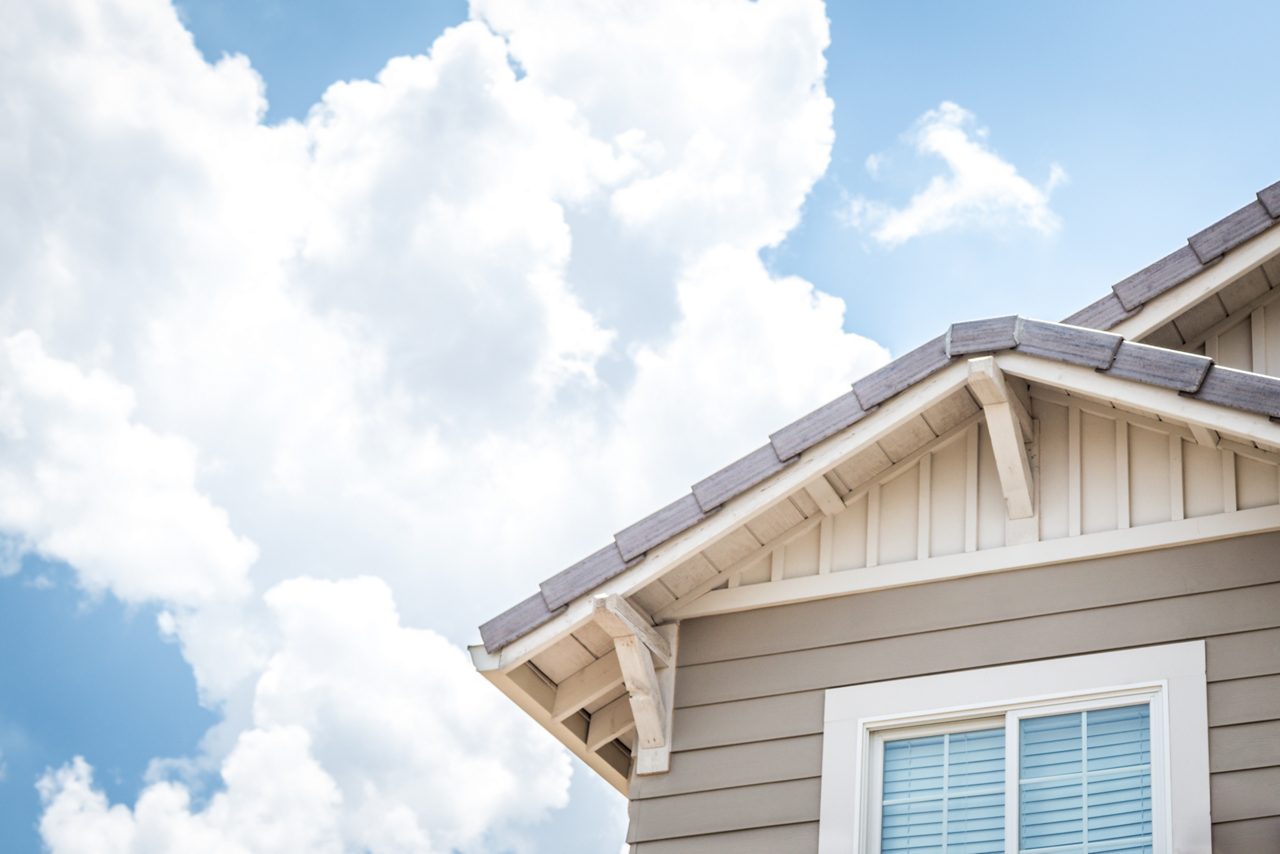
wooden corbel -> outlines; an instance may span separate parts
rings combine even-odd
[[[663,774],[669,769],[675,680],[675,656],[678,633],[676,624],[653,627],[650,620],[618,594],[596,597],[593,602],[593,619],[614,641],[616,657],[628,695],[636,732],[637,745],[635,774]]]
[[[983,408],[997,470],[1006,504],[1009,523],[1006,538],[1011,543],[1038,540],[1038,522],[1036,516],[1034,474],[1027,447],[1034,439],[1034,423],[1021,393],[1008,381],[992,355],[969,359],[968,385],[974,397]]]

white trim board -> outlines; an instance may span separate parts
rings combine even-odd
[[[1180,284],[1144,303],[1136,315],[1121,322],[1108,331],[1123,336],[1126,340],[1137,341],[1169,322],[1196,304],[1226,287],[1259,266],[1280,255],[1280,228],[1273,227],[1228,252],[1219,260]]]
[[[1210,851],[1211,839],[1206,670],[1203,640],[1015,664],[828,689],[825,693],[824,729],[818,854],[859,854],[863,849],[872,738],[874,733],[893,728],[985,717],[1027,707],[1119,697],[1158,696],[1162,706],[1153,705],[1153,738],[1161,738],[1167,763],[1162,783],[1169,794],[1164,832],[1157,835],[1159,853]]]
[[[1280,504],[1245,510],[1010,546],[974,552],[813,575],[720,590],[712,590],[672,613],[673,618],[683,619],[720,614],[942,580],[1152,550],[1280,529]]]

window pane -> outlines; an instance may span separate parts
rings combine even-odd
[[[1149,705],[1131,706],[1021,720],[1019,729],[1020,807],[1020,851],[1031,851],[1049,848],[1085,852],[1150,851],[1152,824]]]
[[[889,741],[884,744],[884,765],[881,850],[885,852],[948,852],[952,854],[998,854],[1003,851],[1004,796],[1004,729],[995,729]]]

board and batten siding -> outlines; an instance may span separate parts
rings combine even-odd
[[[839,686],[1195,639],[1206,640],[1214,851],[1223,854],[1280,850],[1280,531],[1157,551],[956,579],[683,621],[681,631],[671,769],[668,774],[632,779],[628,838],[633,854],[817,852],[824,690]]]

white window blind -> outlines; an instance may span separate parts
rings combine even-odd
[[[882,812],[882,852],[948,851],[969,854],[1000,854],[1004,849],[1005,729],[1001,728],[951,733],[885,742]]]
[[[1152,803],[1149,705],[1143,704],[1039,717],[1023,717],[1019,722],[1019,811],[1020,851],[1041,854],[1109,852],[1150,852],[1152,843]]]
[[[1054,714],[1049,711],[1012,712],[1007,726],[920,735],[886,734],[882,747],[880,799],[880,851],[895,854],[999,854],[1012,849],[1024,854],[1094,854],[1098,852],[1149,854],[1152,850],[1151,728],[1149,704],[1143,703]],[[1006,840],[1006,808],[1016,813],[1017,841]],[[1009,769],[1016,766],[1017,792],[1006,798]]]

